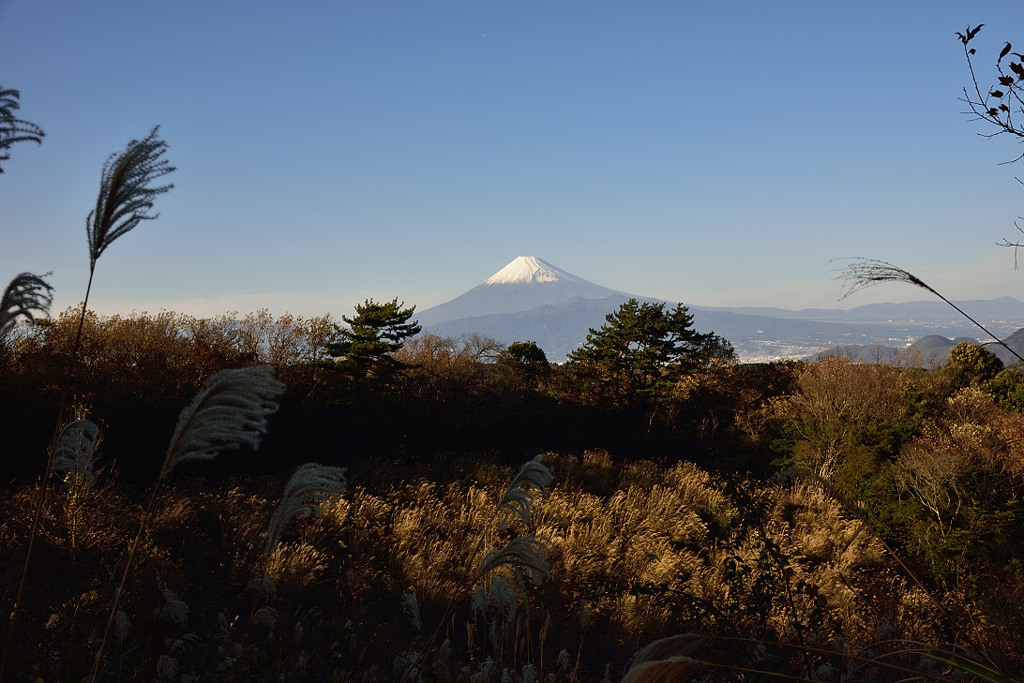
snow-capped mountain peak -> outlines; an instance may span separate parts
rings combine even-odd
[[[579,282],[580,279],[534,256],[519,256],[481,284],[488,285],[530,283],[546,283],[562,281]]]
[[[480,284],[452,300],[417,313],[417,319],[425,329],[440,323],[459,319],[503,313],[520,312],[545,305],[557,305],[574,298],[595,299],[623,294],[592,283],[557,267],[537,257],[529,256],[520,256]]]

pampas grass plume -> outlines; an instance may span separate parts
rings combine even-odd
[[[183,461],[213,459],[220,450],[237,448],[244,444],[257,449],[267,428],[267,417],[278,409],[277,400],[285,386],[275,379],[271,366],[253,366],[244,368],[224,370],[211,376],[189,406],[181,413],[160,474],[161,479]]]
[[[422,630],[422,624],[417,597],[415,591],[411,591],[402,595],[400,602],[402,611],[408,618],[411,624],[418,630]]]
[[[310,516],[320,516],[322,503],[330,496],[343,493],[347,485],[344,468],[327,466],[316,463],[306,463],[298,468],[286,484],[284,494],[269,523],[266,549],[268,554],[273,551],[279,541],[284,528],[291,519]]]
[[[535,488],[545,494],[548,487],[553,480],[553,476],[548,469],[542,462],[542,454],[525,463],[510,484],[508,489],[498,504],[498,509],[502,512],[503,516],[500,526],[504,529],[511,517],[519,517],[524,523],[528,521],[533,509],[534,496],[527,488]]]
[[[847,259],[849,263],[837,277],[843,282],[840,299],[844,299],[855,292],[882,282],[902,282],[926,290],[939,298],[992,338],[994,342],[999,344],[1020,361],[1024,363],[1024,357],[956,304],[913,274],[897,266],[877,259],[855,258]]]
[[[40,144],[45,133],[38,125],[24,120],[18,119],[15,113],[20,109],[20,91],[13,89],[0,87],[0,161],[7,161],[10,157],[8,150],[15,143],[30,141]],[[0,174],[4,170],[0,168]]]
[[[510,623],[514,621],[518,603],[518,598],[513,589],[503,577],[499,576],[494,576],[491,580],[490,587],[488,591],[489,603],[492,605],[496,612],[504,616],[505,620]]]
[[[131,140],[123,152],[112,154],[104,164],[101,176],[101,185],[95,209],[89,213],[86,225],[90,255],[90,270],[94,269],[97,259],[111,243],[134,228],[143,220],[155,219],[159,216],[148,212],[152,210],[155,197],[172,189],[173,185],[151,186],[153,181],[176,170],[162,156],[169,146],[156,135],[160,126],[156,126],[144,140]]]
[[[118,610],[115,615],[113,627],[115,637],[122,646],[122,648],[125,639],[130,633],[132,625],[131,621],[124,611]]]
[[[913,274],[899,267],[887,262],[876,259],[860,258],[845,259],[849,262],[838,277],[843,283],[840,299],[843,299],[858,291],[883,282],[901,282],[921,288],[938,295],[936,291]]]
[[[681,634],[651,642],[636,655],[622,683],[670,683],[674,681],[687,680],[703,667],[705,663],[694,658],[706,644],[705,638],[692,634]]]
[[[514,539],[502,549],[488,553],[477,568],[476,577],[479,578],[500,567],[507,566],[518,569],[525,569],[529,571],[535,584],[540,585],[542,578],[550,577],[549,566],[547,559],[549,545],[547,541],[534,536],[523,536]]]
[[[14,329],[17,324],[19,317],[23,317],[30,323],[34,323],[35,318],[33,310],[47,316],[53,297],[53,288],[43,278],[47,275],[39,276],[27,272],[20,274],[13,279],[5,290],[0,301],[0,339],[6,338]]]
[[[163,589],[162,594],[165,602],[155,610],[154,615],[159,618],[164,618],[183,626],[187,623],[189,614],[189,607],[184,601],[180,600],[174,592],[168,589]]]
[[[276,593],[276,582],[269,576],[264,575],[251,579],[247,586],[247,590],[253,590],[259,596],[266,598],[272,598]]]
[[[90,483],[94,482],[93,461],[94,455],[100,441],[100,431],[98,426],[89,420],[82,419],[69,422],[62,430],[55,445],[51,471],[63,471],[79,473]]]

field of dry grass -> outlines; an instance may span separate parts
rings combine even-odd
[[[399,672],[444,680],[619,680],[633,655],[650,641],[686,632],[703,634],[702,657],[822,680],[826,669],[840,674],[887,640],[943,646],[947,628],[959,629],[964,643],[987,635],[967,606],[946,595],[940,603],[913,583],[864,523],[813,482],[792,480],[766,484],[722,479],[688,463],[616,462],[605,452],[588,452],[580,458],[549,453],[544,460],[556,477],[546,496],[536,498],[528,524],[516,519],[502,530],[497,505],[515,471],[492,462],[463,460],[445,481],[423,477],[366,487],[351,477],[349,491],[324,502],[322,517],[287,527],[281,543],[266,555],[267,525],[280,495],[280,482],[246,480],[211,491],[200,482],[172,481],[160,496],[130,573],[102,671],[103,680],[400,680]],[[135,497],[102,472],[93,485],[71,474],[50,492],[25,607],[14,646],[18,673],[46,680],[76,680],[90,670],[116,581],[143,509]],[[5,489],[0,533],[1,600],[9,604],[32,516],[33,486]],[[526,534],[548,545],[549,574],[536,584],[521,566],[506,564],[480,575],[475,570],[483,556]],[[944,623],[955,608],[954,624]]]

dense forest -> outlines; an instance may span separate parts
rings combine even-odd
[[[758,670],[813,680],[901,680],[910,674],[947,681],[950,660],[1019,675],[1024,647],[1024,511],[1024,377],[981,347],[962,344],[935,370],[852,363],[846,358],[747,365],[734,361],[724,339],[692,334],[686,312],[625,306],[564,365],[549,365],[536,345],[420,334],[401,308],[368,302],[343,321],[257,314],[200,319],[174,313],[84,318],[76,362],[69,364],[81,310],[74,309],[8,338],[0,360],[5,446],[0,543],[0,601],[11,606],[24,563],[61,396],[69,397],[69,414],[98,426],[84,463],[53,470],[47,488],[9,657],[16,679],[76,680],[89,672],[108,628],[99,680],[620,680],[643,646],[657,642],[650,658],[675,668],[669,679],[638,678],[636,662],[630,680],[756,679]],[[223,369],[269,368],[282,384],[258,448],[247,445],[162,471],[179,415]],[[347,479],[305,501],[318,516],[270,529],[289,474],[306,461],[347,470]],[[366,335],[383,341],[391,323],[407,327],[384,346],[365,343]],[[110,609],[121,573],[127,578],[113,617]],[[609,354],[620,335],[631,352]]]

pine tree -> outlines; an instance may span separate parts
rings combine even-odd
[[[327,348],[332,356],[339,357],[364,371],[378,374],[384,367],[393,369],[399,364],[389,355],[401,348],[406,339],[419,333],[421,328],[416,321],[410,321],[416,306],[406,307],[396,299],[383,304],[370,299],[355,307],[356,315],[352,318],[341,316],[348,327],[336,326],[337,339]]]
[[[620,305],[619,310],[606,316],[606,323],[598,330],[590,329],[585,344],[570,354],[569,362],[594,365],[626,380],[632,390],[651,389],[667,371],[687,371],[706,366],[717,359],[732,358],[733,350],[729,343],[715,333],[699,333],[692,328],[693,317],[681,303],[667,311],[664,303],[640,302],[634,298]]]

